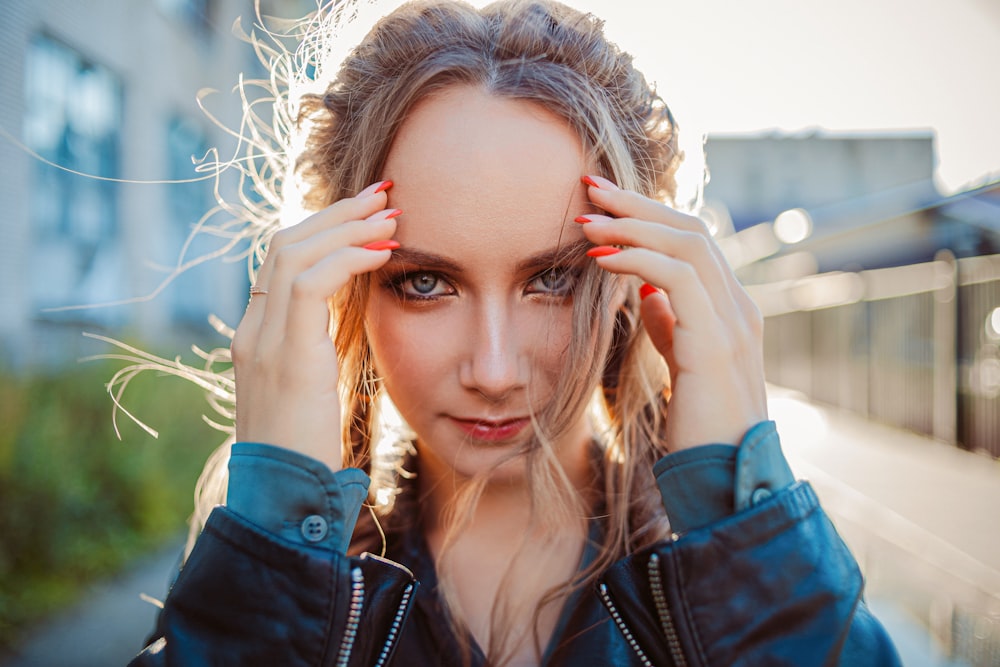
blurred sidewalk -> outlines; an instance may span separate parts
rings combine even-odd
[[[974,665],[1000,665],[1000,655],[991,653],[1000,643],[1000,462],[899,430],[872,423],[853,415],[816,406],[780,388],[770,387],[771,415],[778,422],[785,452],[797,476],[810,481],[865,571],[869,605],[894,637],[906,667],[962,667]],[[2,663],[3,667],[103,667],[126,664],[152,627],[157,609],[139,598],[142,593],[161,600],[181,549],[180,540],[112,581],[93,588],[78,608],[66,612],[31,633],[15,658]],[[975,655],[975,660],[951,659],[952,654]]]
[[[29,634],[14,655],[0,660],[1,667],[123,667],[141,650],[145,638],[153,629],[158,609],[154,604],[139,597],[144,594],[160,601],[165,597],[170,577],[177,567],[185,539],[180,535],[173,543],[141,560],[112,580],[97,584],[85,591],[79,604],[42,624]]]
[[[826,510],[853,551],[866,576],[866,599],[895,639],[906,667],[930,667],[968,665],[1000,665],[1000,461],[902,430],[874,423],[848,412],[818,406],[785,389],[769,387],[771,417],[778,423],[784,451],[797,477],[811,481]],[[953,660],[948,655],[965,656]]]

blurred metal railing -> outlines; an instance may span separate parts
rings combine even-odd
[[[945,655],[956,660],[955,664],[971,667],[994,667],[1000,664],[1000,572],[952,545],[927,528],[912,521],[804,460],[795,459],[792,464],[797,473],[808,479],[823,499],[824,507],[859,562],[865,575],[867,596],[889,597],[926,628]]]
[[[940,253],[934,262],[887,269],[822,274],[794,280],[747,286],[765,316],[765,370],[770,383],[803,393],[812,400],[856,413],[860,416],[1000,458],[1000,255],[955,260],[949,253]],[[973,667],[1000,665],[1000,571],[941,539],[931,526],[917,524],[820,469],[798,460],[796,470],[810,479],[824,498],[824,505],[864,568],[871,593],[888,595],[923,624],[950,658]]]
[[[880,421],[1000,458],[1000,255],[955,259],[945,251],[933,262],[853,273],[836,272],[781,282],[747,286],[765,316],[765,369],[769,382],[802,392],[813,399]]]

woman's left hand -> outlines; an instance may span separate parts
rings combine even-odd
[[[709,443],[739,444],[748,429],[768,417],[763,367],[763,320],[759,310],[739,282],[703,222],[633,192],[622,190],[606,179],[594,176],[584,178],[591,202],[614,217],[592,214],[578,218],[589,241],[599,246],[626,246],[608,249],[595,260],[602,268],[615,273],[636,275],[657,290],[644,286],[641,315],[652,342],[665,359],[671,372],[671,395],[667,408],[668,450],[673,451]]]

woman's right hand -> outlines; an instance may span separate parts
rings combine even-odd
[[[330,335],[328,299],[347,284],[352,276],[375,270],[387,262],[396,243],[388,240],[395,232],[397,210],[386,209],[389,180],[370,185],[355,197],[344,199],[314,214],[298,224],[275,233],[258,273],[254,291],[244,316],[235,333],[231,348],[236,384],[236,441],[264,443],[289,448],[324,462],[334,471],[342,469],[341,434],[341,407],[339,398],[337,353]]]

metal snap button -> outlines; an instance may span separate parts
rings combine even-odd
[[[768,499],[773,495],[769,488],[763,487],[759,487],[752,492],[751,499],[751,504],[756,505]]]

